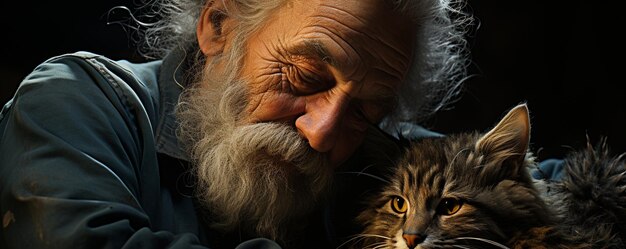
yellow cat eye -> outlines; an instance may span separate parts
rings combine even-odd
[[[461,208],[463,204],[464,203],[460,200],[455,198],[443,198],[440,202],[437,208],[437,213],[441,215],[452,215],[458,212]]]
[[[392,196],[391,205],[392,210],[397,213],[399,213],[401,214],[406,212],[408,208],[408,206],[406,202],[403,197],[397,196]]]

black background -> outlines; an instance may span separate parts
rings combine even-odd
[[[560,157],[572,147],[580,147],[585,144],[587,134],[595,143],[601,135],[606,137],[615,152],[626,152],[626,92],[621,75],[624,70],[624,40],[620,38],[626,30],[625,16],[618,7],[602,1],[526,1],[470,0],[468,10],[474,14],[481,26],[469,36],[473,62],[470,70],[473,76],[466,81],[464,93],[457,103],[427,122],[428,127],[436,131],[446,133],[478,129],[482,131],[495,124],[507,110],[519,103],[526,102],[530,108],[532,128],[531,145],[541,159],[548,157]],[[102,54],[114,59],[128,59],[132,61],[142,61],[134,51],[133,31],[117,24],[107,24],[107,11],[116,5],[135,6],[132,1],[112,0],[108,1],[40,1],[36,4],[31,1],[3,1],[1,18],[0,103],[8,101],[20,82],[35,66],[51,56],[82,50]]]

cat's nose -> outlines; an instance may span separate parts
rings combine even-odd
[[[426,237],[426,235],[422,234],[407,233],[403,233],[403,237],[409,249],[412,249],[416,247],[416,246],[424,241]]]

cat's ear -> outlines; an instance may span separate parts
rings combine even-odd
[[[514,174],[513,177],[517,177],[523,167],[527,152],[530,140],[530,121],[529,112],[526,104],[520,104],[510,110],[500,121],[495,127],[481,137],[476,144],[476,151],[486,157],[484,162],[491,162],[488,164],[498,167],[505,167],[505,169],[500,169]]]

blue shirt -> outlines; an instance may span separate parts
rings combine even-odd
[[[0,115],[0,211],[4,218],[0,239],[0,248],[93,248],[97,245],[102,248],[201,248],[202,230],[197,218],[192,198],[184,196],[171,185],[162,184],[157,153],[185,159],[176,143],[174,132],[173,106],[180,90],[173,82],[174,67],[165,66],[161,61],[136,64],[125,61],[113,61],[91,53],[81,52],[52,58],[37,67],[21,84],[12,100],[5,105]]]

